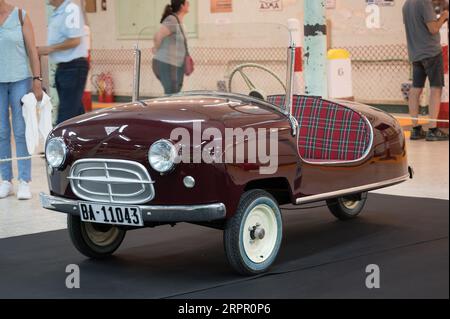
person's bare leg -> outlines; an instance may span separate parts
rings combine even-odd
[[[418,121],[417,119],[419,115],[420,105],[420,97],[423,91],[423,88],[414,88],[414,87],[410,89],[409,98],[409,112],[411,117],[414,118],[412,122],[413,122],[413,127],[419,126],[418,125]]]
[[[442,88],[438,87],[432,87],[430,93],[430,103],[429,108],[430,118],[434,120],[437,120],[439,115],[441,103],[442,92]],[[437,122],[431,122],[430,124],[430,128],[433,128],[432,129],[437,127]]]

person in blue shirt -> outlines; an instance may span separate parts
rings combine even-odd
[[[55,81],[59,99],[59,103],[57,121],[58,124],[84,113],[84,109],[82,101],[83,94],[86,84],[89,69],[88,56],[88,39],[85,30],[85,25],[83,13],[79,6],[69,0],[49,0],[49,4],[55,8],[55,9],[49,20],[48,33],[48,46],[38,48],[39,55],[49,55],[50,60],[58,65],[55,76]]]
[[[0,0],[0,172],[2,181],[0,185],[0,199],[6,198],[14,193],[12,182],[13,176],[12,163],[8,160],[12,157],[11,142],[11,132],[10,115],[11,117],[16,147],[16,154],[18,158],[19,183],[17,198],[21,200],[31,199],[32,195],[29,186],[31,179],[31,162],[26,143],[26,128],[22,112],[21,99],[25,95],[33,91],[38,101],[42,100],[43,93],[41,84],[42,80],[39,60],[36,48],[33,28],[31,20],[25,11],[9,4],[4,0]]]

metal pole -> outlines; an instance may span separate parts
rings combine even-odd
[[[303,26],[302,28],[300,20],[293,18],[290,19],[288,19],[287,25],[290,32],[291,40],[292,45],[294,45],[296,49],[294,66],[293,93],[299,95],[304,94],[303,71],[303,56],[302,52],[303,40]]]
[[[58,115],[58,111],[59,99],[58,93],[56,89],[55,77],[57,65],[50,60],[47,55],[45,59],[47,62],[47,69],[45,73],[48,75],[48,89],[46,93],[50,96],[52,101],[53,106],[52,119],[52,123],[56,123]],[[49,21],[54,9],[53,7],[45,2],[46,11],[47,19],[47,26],[49,23]]]
[[[326,0],[304,0],[304,47],[306,51],[305,54],[305,69],[304,73],[305,81],[305,91],[307,95],[311,95],[320,96],[325,98],[328,96],[327,77],[327,49],[326,26]]]
[[[134,50],[135,61],[134,65],[133,82],[133,90],[132,101],[135,102],[139,101],[140,97],[140,78],[141,58],[141,51],[138,46],[139,45],[135,45]]]
[[[292,114],[293,99],[294,89],[294,84],[295,64],[295,60],[296,48],[295,43],[291,43],[289,48],[288,51],[288,60],[287,71],[288,69],[287,75],[286,88],[287,92],[286,95],[285,110],[287,113]]]
[[[297,70],[297,54],[299,54],[297,48],[301,46],[302,38],[300,30],[300,21],[297,19],[289,19],[287,25],[288,25],[289,35],[288,63],[287,68],[287,92],[285,110],[291,114],[292,114],[292,110],[293,98],[294,94],[301,94],[303,90],[301,91],[299,74],[295,72],[299,70]]]

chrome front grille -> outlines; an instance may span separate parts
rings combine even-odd
[[[69,179],[73,193],[84,200],[96,202],[123,204],[141,204],[149,202],[154,198],[155,194],[153,182],[146,168],[142,165],[136,162],[119,160],[97,159],[86,159],[75,162],[71,169]]]

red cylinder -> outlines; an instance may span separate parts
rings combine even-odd
[[[440,111],[438,118],[440,120],[449,120],[449,68],[448,57],[449,59],[448,50],[448,29],[445,25],[441,31],[441,38],[443,49],[444,66],[445,80],[445,86],[443,90],[442,100],[441,104]],[[441,122],[437,124],[439,128],[449,128],[449,122]]]
[[[92,110],[92,96],[91,92],[87,91],[86,90],[83,94],[83,96],[82,100],[85,111],[86,112],[91,112]]]
[[[109,93],[105,94],[105,103],[113,103],[114,101],[114,95],[112,94],[107,94]]]

